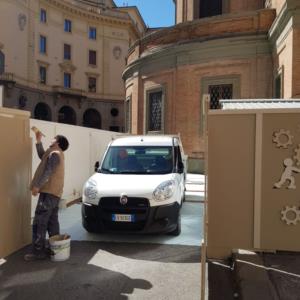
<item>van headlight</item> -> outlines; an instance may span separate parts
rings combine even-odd
[[[85,183],[84,191],[83,191],[86,198],[93,200],[97,198],[98,193],[97,188],[97,183],[96,181],[91,179],[92,180],[88,180],[86,184]]]
[[[169,180],[162,183],[154,190],[153,195],[153,196],[156,201],[163,201],[168,199],[172,197],[174,193],[175,187],[175,181],[171,180]]]

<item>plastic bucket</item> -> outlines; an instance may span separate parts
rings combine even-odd
[[[63,235],[56,235],[49,238],[50,249],[52,250],[53,254],[52,256],[51,254],[51,260],[54,261],[62,261],[67,260],[70,256],[70,242],[71,240],[70,235],[66,234],[61,234]]]

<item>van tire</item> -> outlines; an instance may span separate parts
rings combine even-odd
[[[179,213],[177,221],[177,225],[175,229],[176,230],[174,230],[170,232],[169,231],[169,235],[175,236],[179,236],[181,233],[181,217],[180,213]]]
[[[85,219],[82,223],[83,226],[86,231],[90,233],[97,233],[99,232],[96,227],[95,224],[92,224],[90,223],[86,220]]]

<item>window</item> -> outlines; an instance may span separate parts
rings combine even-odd
[[[40,53],[45,54],[46,54],[47,50],[47,40],[45,36],[40,35]]]
[[[209,85],[209,88],[208,88],[210,96],[210,109],[216,109],[220,108],[220,105],[219,100],[222,99],[232,99],[233,91],[233,85],[231,84],[221,84],[219,85]]]
[[[282,87],[282,73],[281,73],[277,75],[275,79],[275,94],[274,96],[276,99],[283,98]]]
[[[64,24],[64,31],[67,32],[71,33],[72,31],[72,22],[71,20],[65,19]]]
[[[42,66],[40,66],[39,69],[40,79],[40,83],[42,84],[46,84],[46,67]]]
[[[125,132],[130,133],[131,131],[131,105],[132,99],[131,101],[131,96],[127,98],[125,102]]]
[[[222,0],[202,0],[200,1],[199,10],[200,8],[199,14],[200,18],[202,18],[219,15],[222,14]]]
[[[64,44],[64,60],[71,60],[71,46],[67,44]]]
[[[71,88],[71,74],[69,73],[64,73],[64,87],[67,88]]]
[[[162,131],[163,129],[162,125],[163,107],[163,101],[162,97],[163,95],[162,91],[158,91],[156,92],[150,92],[148,95],[148,108],[147,123],[147,127],[148,131]]]
[[[47,13],[45,9],[41,9],[40,12],[40,22],[42,23],[46,23],[47,21]]]
[[[89,50],[89,65],[96,65],[96,51],[92,50]]]
[[[96,28],[94,27],[89,27],[89,39],[96,40],[97,32]]]
[[[110,112],[111,116],[116,117],[119,115],[119,110],[116,108],[112,108]]]
[[[96,92],[97,79],[94,77],[89,77],[88,80],[88,91],[94,93]]]

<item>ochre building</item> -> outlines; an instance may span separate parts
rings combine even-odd
[[[125,59],[131,44],[143,35],[145,29],[145,25],[136,7],[117,8],[113,0],[0,0],[0,97],[2,106],[30,111],[33,118],[51,121],[115,131],[124,131],[124,103],[125,93],[122,73],[125,67]]]
[[[203,122],[203,94],[211,94],[210,109],[219,109],[219,99],[290,98],[300,98],[300,1],[296,0],[186,0],[174,1],[176,8],[176,25],[149,33],[138,41],[130,48],[126,68],[123,74],[126,86],[126,130],[133,133],[151,133],[180,134],[185,150],[189,156],[189,166],[191,171],[200,171],[204,155]],[[228,137],[228,143],[232,138],[229,132],[224,132]]]

